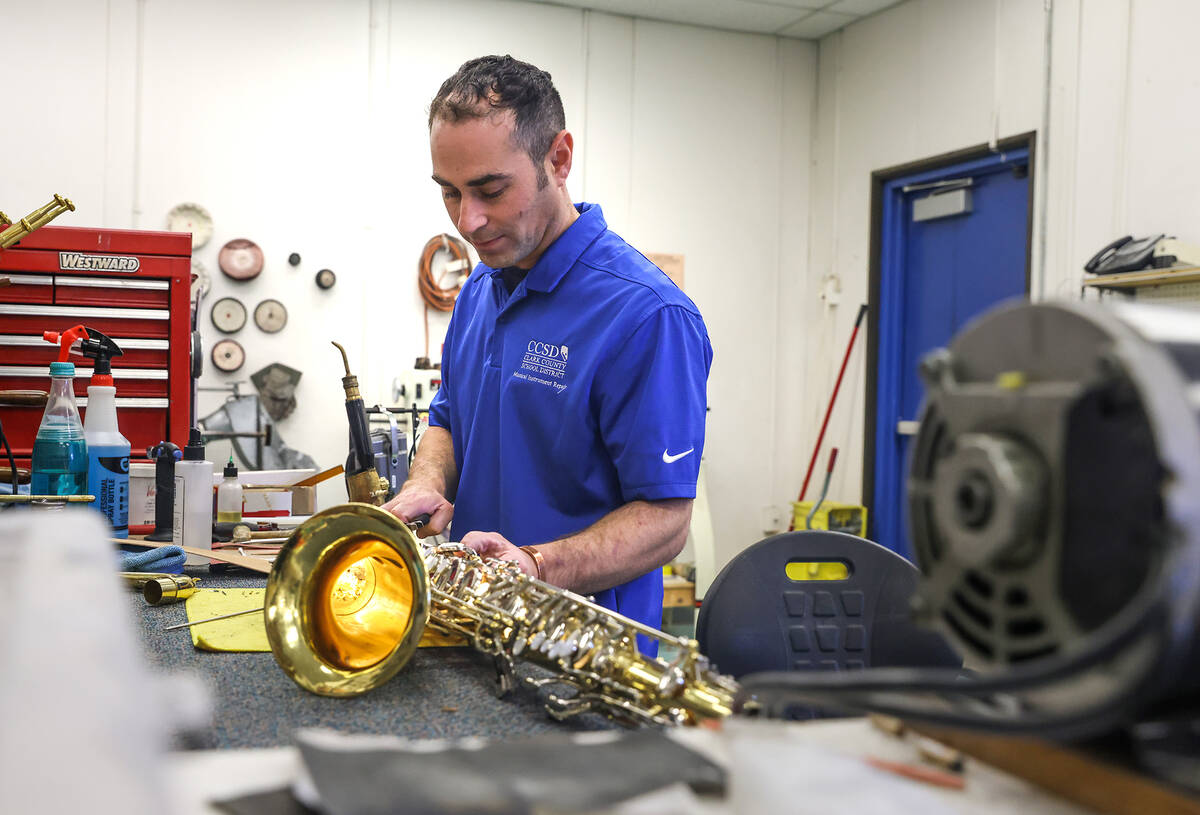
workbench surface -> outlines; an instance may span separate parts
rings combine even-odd
[[[190,736],[186,746],[211,749],[272,747],[292,744],[291,731],[303,727],[325,727],[345,733],[388,734],[417,739],[477,736],[498,740],[514,735],[614,728],[618,726],[594,713],[561,724],[544,712],[539,691],[520,685],[502,700],[495,696],[495,672],[490,659],[470,648],[421,648],[395,678],[364,695],[348,698],[326,698],[304,691],[283,672],[270,653],[213,653],[194,649],[187,628],[163,633],[162,627],[187,621],[183,603],[155,607],[147,605],[140,594],[131,591],[127,597],[139,627],[146,658],[155,671],[188,671],[200,677],[210,689],[213,713],[211,730]],[[265,587],[265,575],[210,575],[206,569],[187,569],[188,574],[199,577],[204,588]],[[518,662],[519,675],[546,676],[542,669]]]

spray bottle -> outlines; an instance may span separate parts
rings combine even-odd
[[[87,471],[88,463],[87,446],[73,390],[74,364],[66,360],[72,345],[88,334],[82,325],[77,325],[64,332],[44,332],[43,339],[60,346],[59,360],[50,364],[51,390],[44,414],[33,444],[31,474],[31,493],[43,495],[87,495]]]
[[[96,497],[95,505],[106,517],[112,527],[114,537],[127,538],[128,532],[130,442],[119,432],[115,404],[115,390],[111,374],[111,357],[124,355],[122,351],[114,341],[95,329],[87,328],[88,337],[80,343],[80,353],[96,361],[88,390],[88,405],[83,429],[88,449],[88,492]]]

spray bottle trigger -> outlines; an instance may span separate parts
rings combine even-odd
[[[71,347],[75,342],[87,337],[87,329],[81,324],[72,327],[63,332],[57,332],[47,331],[43,333],[43,340],[60,346],[58,362],[67,362]]]

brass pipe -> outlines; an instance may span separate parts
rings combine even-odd
[[[96,501],[96,496],[19,496],[1,495],[0,504],[35,504],[39,503],[50,504],[89,504]]]
[[[8,248],[37,229],[45,225],[66,211],[75,211],[75,205],[68,199],[56,193],[52,201],[30,213],[15,224],[8,222],[8,228],[0,233],[0,248]]]
[[[48,400],[48,393],[40,390],[0,390],[0,407],[21,406],[44,407]]]
[[[178,602],[186,599],[194,594],[200,581],[198,578],[180,574],[137,572],[122,572],[118,574],[129,587],[140,590],[148,605],[163,605]]]

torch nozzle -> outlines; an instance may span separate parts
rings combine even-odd
[[[331,343],[340,351],[343,361],[347,378],[352,375],[351,373],[348,361],[348,356],[343,346],[336,342]]]

